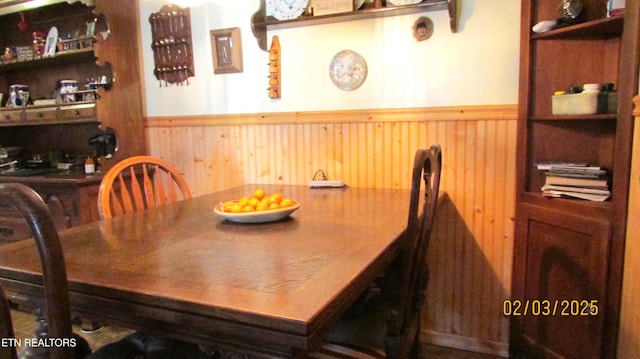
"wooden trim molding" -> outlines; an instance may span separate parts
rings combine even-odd
[[[517,115],[517,104],[503,105],[471,106],[382,109],[342,110],[330,111],[281,112],[271,113],[235,114],[146,117],[144,121],[145,128],[166,127],[196,127],[242,125],[293,124],[336,123],[406,122],[414,122],[417,118],[422,121],[429,120],[463,121],[468,120],[501,120],[514,119]]]
[[[633,114],[635,116],[640,116],[640,95],[633,97],[633,103],[634,107]]]

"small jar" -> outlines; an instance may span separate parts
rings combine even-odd
[[[600,84],[596,83],[591,83],[589,84],[584,84],[583,87],[583,93],[596,93],[600,92],[601,86]]]
[[[91,174],[95,173],[95,163],[93,159],[94,158],[88,157],[87,158],[85,162],[85,173],[87,174]]]

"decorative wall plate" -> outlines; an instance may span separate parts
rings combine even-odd
[[[359,54],[350,50],[343,50],[334,55],[329,66],[329,74],[331,79],[335,86],[345,91],[350,91],[359,88],[365,80],[367,75],[367,66],[363,57]]]
[[[422,0],[387,0],[387,2],[395,6],[398,6],[416,4],[422,2]]]
[[[305,10],[308,6],[310,0],[267,0],[267,14],[271,14],[275,18],[279,20],[285,20],[294,19],[302,15]]]

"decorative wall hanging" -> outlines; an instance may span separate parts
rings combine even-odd
[[[190,19],[190,9],[181,7],[174,5],[167,5],[162,7],[159,11],[150,15],[149,20],[152,32],[152,42],[151,46],[154,54],[154,74],[160,83],[160,87],[172,84],[189,84],[188,78],[195,75],[193,63],[192,41]]]
[[[345,91],[350,91],[359,88],[365,80],[367,75],[367,66],[363,57],[359,54],[350,50],[342,50],[335,55],[332,59],[329,66],[329,74],[331,79],[335,86]]]
[[[269,77],[268,75],[269,80],[268,97],[274,99],[281,99],[281,52],[278,35],[274,35],[272,39],[272,43],[269,52]]]
[[[413,28],[413,34],[417,41],[423,41],[429,39],[433,33],[433,27],[434,29],[433,23],[431,19],[427,17],[420,17],[415,21]]]
[[[214,70],[214,74],[237,73],[243,71],[242,49],[240,28],[233,28],[214,30],[210,31],[212,55]]]

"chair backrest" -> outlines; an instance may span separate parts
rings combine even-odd
[[[442,162],[442,153],[439,145],[434,145],[427,149],[420,149],[415,152],[411,186],[410,204],[407,227],[400,257],[399,277],[396,304],[395,321],[390,323],[387,335],[391,337],[406,337],[409,341],[419,326],[421,306],[424,302],[424,294],[428,281],[428,269],[426,257],[437,208]]]
[[[191,193],[188,185],[180,173],[169,163],[161,159],[150,156],[136,156],[124,160],[113,166],[104,176],[99,189],[98,200],[98,210],[102,218],[109,218],[123,214],[130,213],[181,200],[191,198]]]
[[[0,187],[0,205],[5,209],[11,209],[19,212],[26,221],[36,242],[42,266],[43,276],[45,306],[44,310],[48,325],[47,336],[51,338],[72,338],[72,328],[65,263],[62,248],[54,222],[46,205],[40,196],[32,189],[22,184],[16,183],[2,183]],[[50,347],[50,359],[66,359],[74,357],[74,348],[67,346]],[[12,334],[11,323],[4,327],[0,326],[0,330],[7,331],[6,335]],[[8,306],[2,310],[0,315],[8,315]],[[6,306],[6,299],[2,293],[2,299]],[[4,337],[5,333],[0,331],[0,336]]]

